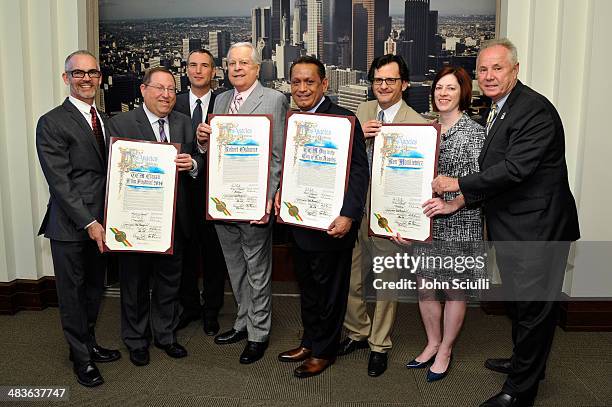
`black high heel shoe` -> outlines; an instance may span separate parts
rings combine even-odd
[[[436,352],[429,360],[422,362],[417,361],[416,358],[410,361],[406,364],[406,368],[411,369],[421,369],[431,365],[434,361],[437,354]]]
[[[448,366],[444,372],[438,373],[432,372],[431,369],[428,369],[426,377],[426,381],[430,383],[433,382],[441,380],[446,377],[451,367],[452,361],[452,355],[451,355]]]

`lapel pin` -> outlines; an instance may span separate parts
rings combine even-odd
[[[500,118],[500,120],[503,120],[506,114],[506,112],[503,112]]]

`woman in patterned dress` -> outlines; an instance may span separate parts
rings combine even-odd
[[[445,67],[437,73],[432,85],[431,96],[433,110],[439,112],[438,122],[441,126],[440,151],[438,165],[438,174],[459,177],[479,171],[478,159],[484,140],[484,127],[470,119],[466,112],[471,102],[471,79],[465,70],[459,67]],[[451,362],[452,348],[462,326],[466,310],[466,299],[469,292],[457,289],[442,291],[446,299],[444,307],[438,298],[439,290],[419,290],[419,308],[427,335],[427,344],[423,351],[406,365],[409,368],[424,368],[430,366],[426,378],[428,382],[439,380],[446,376]],[[479,208],[471,209],[465,208],[463,196],[459,193],[447,193],[442,197],[436,197],[423,203],[424,213],[429,217],[433,217],[433,245],[413,245],[414,249],[413,255],[430,256],[477,256],[475,248],[481,245],[483,235],[481,212]],[[429,268],[423,267],[416,271],[418,288],[425,282],[442,281],[450,281],[457,276],[457,271],[434,266]],[[480,269],[470,270],[471,275],[484,275],[484,264]],[[394,240],[399,243],[409,243],[398,235]]]

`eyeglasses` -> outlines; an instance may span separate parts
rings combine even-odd
[[[401,80],[401,78],[374,78],[372,82],[373,84],[377,86],[381,86],[383,82],[384,81],[388,86],[392,86],[396,84],[396,82]]]
[[[88,71],[78,70],[67,71],[67,73],[71,75],[74,78],[84,78],[86,74],[91,78],[100,78],[102,73],[98,70],[94,69]]]
[[[144,84],[145,86],[150,87],[156,89],[159,93],[163,93],[166,91],[171,94],[176,93],[176,88],[172,87],[164,87],[160,85]]]

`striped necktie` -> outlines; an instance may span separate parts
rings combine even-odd
[[[164,119],[160,119],[158,120],[159,128],[160,142],[164,142],[163,143],[167,142],[167,138],[164,127],[165,121]]]
[[[101,154],[104,157],[106,154],[104,135],[103,132],[98,115],[94,106],[91,106],[90,110],[91,118],[92,129]]]
[[[494,122],[495,118],[497,114],[497,107],[498,107],[496,103],[492,103],[486,122],[486,134],[488,135],[489,132]]]
[[[243,100],[241,94],[240,93],[235,96],[235,97],[230,106],[229,113],[232,114],[237,114],[239,110]]]

